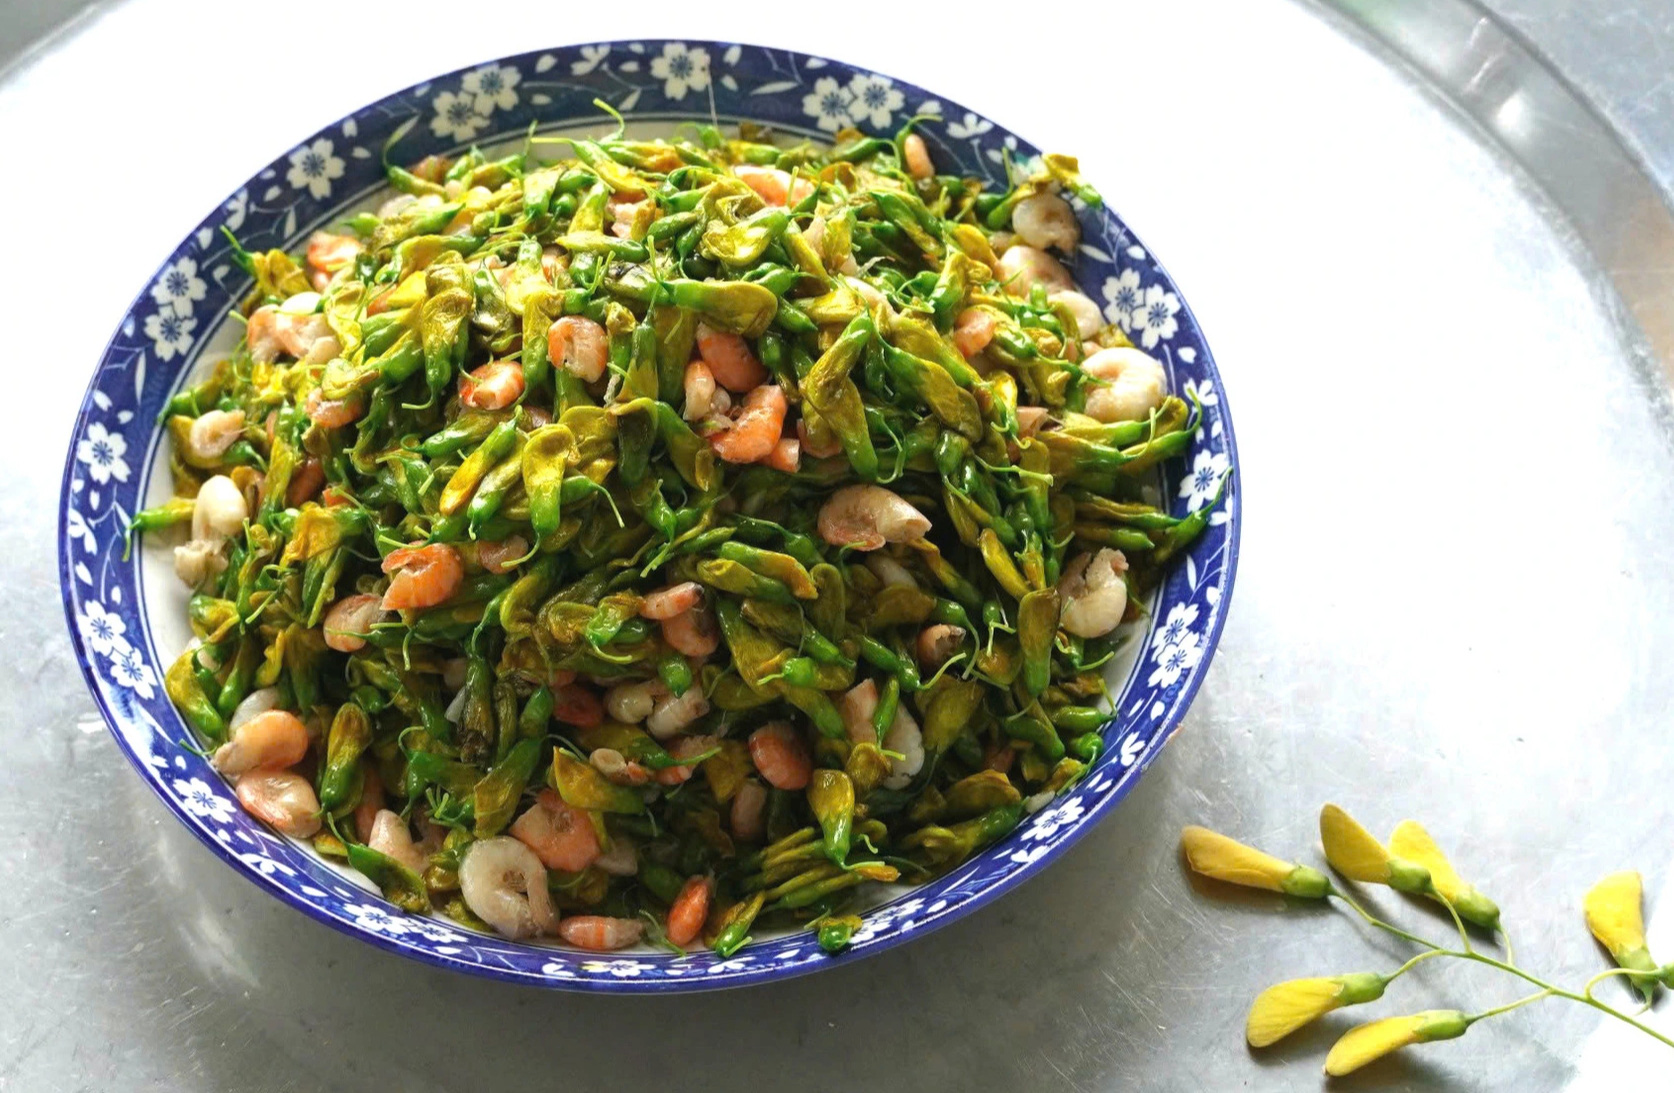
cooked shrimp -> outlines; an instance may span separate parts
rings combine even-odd
[[[972,307],[964,310],[957,316],[952,334],[952,339],[957,350],[968,359],[983,351],[992,340],[998,325],[997,320],[993,313],[985,309]]]
[[[484,410],[499,410],[511,405],[524,394],[525,386],[522,364],[517,361],[501,359],[487,363],[460,377],[459,401],[464,405]]]
[[[337,400],[325,399],[320,388],[315,388],[306,396],[304,408],[311,421],[322,428],[331,429],[346,426],[358,420],[364,415],[365,407],[361,400],[352,398]]]
[[[225,540],[194,540],[174,548],[174,567],[177,577],[189,587],[196,588],[212,577],[218,575],[227,568],[227,560],[223,551]]]
[[[740,785],[732,800],[729,815],[730,827],[735,838],[748,842],[759,841],[765,833],[765,812],[768,796],[766,789],[754,779],[748,779]]]
[[[720,634],[713,612],[706,608],[695,608],[660,623],[662,637],[674,650],[688,657],[702,659],[714,653],[719,646]]]
[[[658,679],[616,684],[606,692],[603,700],[605,709],[612,719],[627,724],[638,724],[650,716],[654,709],[657,699],[667,694],[666,688]]]
[[[325,315],[302,309],[300,304],[292,305],[293,298],[280,305],[265,305],[251,314],[248,321],[246,336],[251,358],[257,363],[270,363],[283,353],[310,363],[320,363],[338,354],[341,348]]]
[[[234,793],[245,810],[284,835],[299,839],[310,838],[320,830],[319,801],[309,780],[291,771],[255,769],[238,776]]]
[[[536,802],[509,826],[508,833],[531,849],[546,867],[564,872],[575,873],[587,868],[600,855],[600,842],[590,814],[565,802],[555,790],[546,788],[537,795]]]
[[[805,420],[799,419],[796,424],[796,429],[803,453],[811,458],[820,459],[836,456],[843,451],[841,443],[834,432],[825,443],[812,442]]]
[[[946,624],[935,624],[922,629],[916,639],[915,648],[921,668],[927,672],[933,672],[940,667],[956,652],[966,636],[966,632],[962,627]]]
[[[634,194],[616,193],[607,202],[606,210],[611,233],[620,238],[627,238],[631,235],[635,219],[645,206],[644,194]]]
[[[1020,437],[1026,438],[1035,435],[1050,416],[1050,411],[1044,407],[1028,405],[1019,405],[1016,410]]]
[[[510,572],[514,567],[514,563],[528,555],[529,551],[529,543],[520,535],[514,534],[501,541],[479,541],[476,546],[476,556],[478,564],[487,572],[498,575]]]
[[[603,851],[593,863],[594,867],[609,875],[623,877],[636,875],[638,871],[638,853],[634,843],[625,837],[614,836],[608,850]]]
[[[621,949],[637,943],[644,936],[645,924],[642,920],[588,915],[569,917],[560,924],[557,932],[563,940],[581,949],[592,951],[611,951]]]
[[[589,728],[602,723],[604,711],[600,698],[587,687],[572,682],[553,687],[554,707],[552,716],[557,720],[580,727]]]
[[[351,263],[361,251],[361,245],[355,237],[324,232],[316,232],[310,239],[307,248],[307,261],[311,269],[310,280],[316,290],[323,292],[330,283],[334,274]]]
[[[669,941],[678,946],[685,946],[697,938],[707,919],[713,886],[712,881],[708,877],[694,876],[687,880],[671,906],[665,923],[665,933]]]
[[[371,833],[365,841],[368,847],[396,861],[416,873],[422,874],[427,864],[426,856],[420,853],[413,840],[407,821],[396,813],[387,809],[381,809],[376,813],[372,823]]]
[[[248,506],[243,493],[229,476],[214,475],[201,485],[194,501],[191,530],[193,540],[210,540],[225,539],[239,533],[248,515]]]
[[[761,385],[769,377],[766,368],[760,363],[744,338],[737,334],[716,330],[699,321],[697,326],[696,345],[702,360],[708,367],[716,383],[732,392],[746,393]]]
[[[878,700],[877,684],[873,679],[867,679],[851,688],[838,698],[836,705],[850,739],[855,743],[877,743],[877,738],[873,718]]]
[[[701,687],[695,685],[688,688],[684,694],[679,696],[667,694],[657,699],[652,714],[645,720],[645,727],[650,734],[659,740],[667,740],[701,717],[708,713],[710,707]]]
[[[385,610],[405,610],[432,607],[445,601],[452,596],[464,579],[463,561],[457,549],[447,544],[432,544],[427,546],[402,548],[385,557],[382,563],[383,572],[394,575],[381,600]]]
[[[1001,255],[997,275],[1007,293],[1014,296],[1027,297],[1036,283],[1043,285],[1048,293],[1063,290],[1075,290],[1075,284],[1069,273],[1059,262],[1044,251],[1028,245],[1013,245]]]
[[[456,692],[464,685],[469,669],[469,660],[465,657],[454,657],[444,661],[441,667],[441,674],[444,687],[450,692]]]
[[[365,756],[361,761],[361,784],[360,797],[353,814],[355,832],[363,842],[369,842],[374,831],[377,814],[384,810],[385,801],[382,780],[376,763],[371,756]]]
[[[603,327],[588,318],[567,314],[553,323],[548,334],[549,361],[588,383],[596,381],[605,373],[608,354],[608,335]]]
[[[240,701],[228,719],[228,732],[233,732],[245,723],[264,713],[277,707],[280,696],[279,688],[269,686],[252,691]]]
[[[890,760],[890,773],[879,783],[886,789],[899,789],[905,787],[923,768],[925,757],[920,728],[903,703],[897,709],[896,715],[882,742],[883,750],[893,754]]]
[[[886,586],[918,587],[918,583],[909,570],[894,558],[885,553],[872,553],[865,558],[865,566]]]
[[[687,581],[657,589],[645,595],[638,612],[644,618],[659,621],[669,619],[701,605],[704,601],[703,586],[695,582]]]
[[[317,457],[309,456],[293,473],[286,487],[285,503],[288,508],[296,508],[318,495],[325,483],[326,477],[323,462]]]
[[[813,185],[805,178],[794,178],[787,172],[780,169],[751,164],[740,164],[732,168],[732,173],[743,181],[769,205],[781,206],[798,203],[813,192]]]
[[[780,439],[771,452],[760,461],[765,465],[788,474],[795,474],[799,468],[801,446],[798,439],[787,437]]]
[[[272,708],[241,724],[211,756],[211,764],[223,774],[235,776],[251,770],[281,770],[294,765],[306,755],[309,743],[307,728],[294,713]]]
[[[684,374],[683,385],[684,402],[681,414],[686,421],[700,421],[711,415],[716,409],[716,396],[723,393],[718,391],[715,378],[708,365],[700,359],[695,359],[687,364]]]
[[[1077,290],[1049,292],[1048,303],[1061,304],[1067,308],[1075,320],[1076,329],[1064,332],[1077,341],[1090,338],[1104,325],[1103,315],[1098,305],[1084,294]]]
[[[186,444],[189,454],[201,461],[210,462],[218,460],[240,437],[245,425],[245,415],[243,410],[211,410],[201,415],[193,421],[189,429]]]
[[[1043,250],[1053,247],[1066,254],[1074,252],[1080,237],[1080,231],[1073,207],[1063,197],[1049,191],[1042,191],[1021,200],[1013,207],[1012,226],[1017,235],[1029,246]]]
[[[469,844],[458,872],[461,896],[469,909],[504,937],[519,939],[558,929],[558,919],[551,904],[545,868],[534,852],[515,838],[500,836]]]
[[[931,521],[922,513],[895,493],[877,485],[859,484],[840,488],[821,507],[817,519],[818,532],[827,543],[866,551],[875,550],[890,542],[908,542],[922,539],[931,529]]]
[[[1091,638],[1100,637],[1112,631],[1120,624],[1128,606],[1128,590],[1125,575],[1128,565],[1125,555],[1107,546],[1094,553],[1083,553],[1069,562],[1056,586],[1062,603],[1059,625],[1066,631],[1078,637]]]
[[[776,385],[764,384],[749,392],[744,401],[742,411],[736,418],[732,428],[709,438],[710,445],[722,459],[736,463],[756,462],[771,453],[779,441],[788,407],[784,392]]]
[[[1162,365],[1153,357],[1134,347],[1103,348],[1081,364],[1085,372],[1106,383],[1091,388],[1086,395],[1085,413],[1101,421],[1143,420],[1161,405],[1166,395],[1167,381]]]
[[[673,758],[682,760],[694,758],[715,746],[716,737],[704,735],[679,737],[667,745],[667,751]],[[660,785],[673,786],[681,784],[689,780],[695,772],[695,767],[691,765],[681,764],[660,769],[653,775]]]
[[[649,770],[637,762],[627,760],[618,750],[609,748],[599,748],[593,750],[589,757],[590,764],[608,779],[617,784],[633,786],[644,785],[650,781],[651,775]]]
[[[343,653],[353,653],[365,647],[365,635],[370,633],[374,625],[385,620],[387,613],[380,596],[373,594],[352,594],[337,601],[326,613],[322,625],[325,644],[330,648]]]
[[[935,170],[925,141],[916,133],[910,133],[902,140],[902,149],[904,165],[909,175],[916,180],[922,181],[934,177]]]
[[[812,771],[812,757],[805,742],[797,731],[787,722],[775,721],[758,728],[748,739],[748,748],[755,768],[769,784],[780,790],[793,791],[805,789],[810,780]]]

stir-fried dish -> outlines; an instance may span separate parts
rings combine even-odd
[[[254,280],[241,345],[167,407],[176,500],[137,515],[134,529],[189,528],[174,556],[197,639],[166,674],[166,689],[250,814],[367,876],[395,903],[519,939],[550,933],[586,950],[703,943],[726,955],[759,929],[805,926],[833,951],[849,943],[867,882],[917,882],[953,867],[1079,779],[1098,753],[1116,632],[1206,523],[1209,507],[1180,519],[1155,505],[1155,466],[1191,445],[1198,412],[1167,392],[1164,368],[1109,325],[1053,253],[1076,254],[1077,207],[1099,202],[1066,156],[994,193],[978,179],[939,175],[911,126],[892,141],[844,132],[833,147],[776,147],[747,126],[736,140],[704,127],[678,142],[536,138],[505,159],[472,153],[387,170],[397,196],[307,243],[306,255],[236,253]]]

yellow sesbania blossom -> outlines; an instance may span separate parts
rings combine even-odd
[[[1463,1035],[1472,1020],[1458,1010],[1432,1010],[1404,1016],[1386,1018],[1355,1027],[1338,1040],[1329,1053],[1325,1065],[1326,1074],[1333,1077],[1346,1075],[1390,1053],[1413,1044],[1456,1038]]]
[[[1346,877],[1367,883],[1384,884],[1401,891],[1427,894],[1431,888],[1430,874],[1423,866],[1396,856],[1339,806],[1327,803],[1320,813],[1320,832],[1325,855],[1332,866]]]
[[[1208,829],[1193,825],[1183,829],[1181,842],[1189,865],[1195,872],[1227,883],[1282,893],[1303,898],[1323,898],[1330,892],[1330,882],[1323,874],[1311,867],[1281,860]]]
[[[1278,984],[1262,992],[1252,1003],[1247,1019],[1246,1036],[1252,1047],[1267,1047],[1321,1016],[1342,1007],[1372,1001],[1381,997],[1389,981],[1388,977],[1374,973],[1356,973],[1341,976],[1297,979]]]
[[[1452,904],[1462,919],[1492,930],[1498,928],[1500,911],[1496,904],[1460,877],[1424,827],[1414,820],[1404,820],[1394,831],[1389,843],[1390,850],[1397,857],[1424,867],[1429,871],[1432,887],[1432,897]]]
[[[1646,973],[1629,977],[1648,1002],[1654,990],[1654,978],[1658,967],[1647,948],[1642,915],[1642,879],[1638,871],[1624,871],[1605,876],[1590,889],[1584,899],[1585,916],[1590,931],[1620,967]]]

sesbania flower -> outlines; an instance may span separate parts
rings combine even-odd
[[[1427,894],[1432,890],[1430,873],[1424,866],[1394,855],[1368,831],[1337,805],[1327,803],[1320,813],[1320,834],[1326,858],[1336,870],[1351,879],[1367,883],[1383,884],[1404,892]]]
[[[1496,904],[1462,879],[1423,826],[1412,820],[1404,820],[1393,832],[1389,845],[1391,852],[1397,857],[1420,865],[1429,871],[1432,889],[1430,896],[1453,906],[1461,918],[1489,929],[1498,929],[1500,912]]]
[[[1321,1016],[1342,1007],[1376,1000],[1382,996],[1390,978],[1376,973],[1356,973],[1342,976],[1297,979],[1275,985],[1262,992],[1252,1003],[1247,1019],[1246,1036],[1251,1047],[1267,1047]]]
[[[1608,875],[1593,886],[1584,897],[1584,911],[1588,926],[1593,935],[1609,952],[1620,967],[1647,974],[1629,977],[1648,1003],[1655,989],[1655,978],[1658,968],[1647,947],[1642,914],[1642,877],[1637,871],[1623,871]]]
[[[1203,827],[1192,825],[1182,830],[1182,844],[1189,866],[1200,874],[1232,884],[1282,893],[1303,898],[1321,899],[1330,892],[1330,882],[1322,873],[1310,867],[1279,859]]]
[[[1346,1075],[1390,1053],[1413,1044],[1456,1038],[1463,1035],[1472,1020],[1458,1010],[1430,1010],[1410,1015],[1386,1018],[1355,1027],[1338,1040],[1329,1053],[1325,1065],[1325,1074],[1335,1077]]]

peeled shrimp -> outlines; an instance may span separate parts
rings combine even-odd
[[[667,745],[667,751],[674,758],[680,760],[693,759],[714,747],[717,739],[713,736],[681,736]],[[656,772],[655,778],[658,783],[667,786],[679,785],[690,779],[695,772],[695,766],[683,764],[667,767]]]
[[[1107,634],[1120,624],[1128,606],[1128,590],[1125,575],[1128,565],[1125,555],[1113,548],[1101,548],[1096,553],[1083,553],[1069,562],[1057,585],[1062,604],[1059,626],[1077,637],[1094,638]]]
[[[570,805],[554,790],[547,788],[538,793],[535,803],[512,823],[507,830],[510,835],[530,848],[546,867],[564,872],[579,872],[595,861],[601,851],[598,835],[588,811]]]
[[[309,363],[320,363],[338,354],[341,348],[325,315],[313,312],[311,307],[305,311],[288,301],[280,305],[264,305],[250,315],[246,330],[246,338],[252,360],[258,363],[270,363],[283,353]]]
[[[788,407],[784,393],[779,386],[765,384],[752,389],[745,399],[742,410],[731,428],[709,438],[710,445],[723,460],[736,463],[756,462],[771,453],[779,441]]]
[[[798,732],[788,722],[774,721],[759,728],[748,738],[748,748],[755,768],[769,784],[781,790],[792,791],[805,789],[811,777],[812,769],[812,757],[806,744]]]
[[[859,484],[844,487],[831,496],[820,509],[817,520],[818,532],[827,543],[838,546],[848,546],[864,551],[875,550],[890,542],[908,542],[922,539],[931,529],[931,521],[922,513],[895,493],[877,485]]]
[[[643,785],[650,781],[650,772],[639,763],[627,760],[618,750],[609,748],[596,748],[589,754],[589,763],[609,780],[620,785]]]
[[[211,757],[211,764],[224,775],[239,775],[251,770],[281,770],[294,765],[305,756],[309,743],[306,725],[294,714],[280,709],[270,709],[240,724],[232,733],[228,741],[217,748]]]
[[[1049,294],[1053,292],[1075,290],[1075,283],[1066,269],[1055,259],[1043,250],[1027,245],[1015,245],[1008,248],[1000,257],[997,275],[1007,293],[1014,296],[1027,297],[1036,283],[1043,285]]]
[[[396,813],[387,809],[381,809],[376,813],[366,843],[369,848],[385,855],[416,873],[423,873],[427,863],[425,855],[421,854],[413,841],[407,821]]]
[[[191,524],[193,540],[212,540],[225,539],[239,533],[248,515],[248,506],[243,493],[229,476],[215,475],[206,480],[200,487],[195,499]]]
[[[998,324],[995,315],[983,308],[966,308],[957,316],[952,334],[952,339],[957,350],[968,359],[983,351],[992,340]]]
[[[375,761],[369,756],[364,756],[361,761],[360,798],[353,812],[354,831],[363,842],[369,842],[373,834],[378,813],[384,810],[384,793],[381,777]]]
[[[801,447],[799,439],[786,437],[779,440],[772,450],[760,461],[765,465],[788,474],[795,474],[799,468]]]
[[[751,164],[739,164],[732,169],[733,174],[743,181],[769,205],[781,206],[798,203],[813,191],[813,185],[806,179],[792,177],[788,172],[775,168]]]
[[[876,743],[876,734],[872,719],[878,700],[877,686],[874,680],[867,679],[851,688],[838,698],[835,704],[842,719],[849,738],[855,743]]]
[[[224,411],[212,409],[195,419],[189,429],[186,444],[189,454],[200,461],[211,462],[218,460],[239,438],[245,425],[245,415],[243,410]]]
[[[235,786],[235,794],[245,810],[283,834],[298,839],[309,838],[318,832],[320,825],[318,800],[310,781],[289,770],[250,770],[239,777]]]
[[[1013,207],[1012,226],[1017,235],[1029,246],[1043,250],[1053,247],[1066,254],[1074,251],[1080,237],[1080,231],[1073,207],[1063,197],[1049,191],[1043,191],[1022,199]]]
[[[196,588],[212,577],[218,575],[227,568],[227,560],[223,552],[224,540],[194,540],[174,548],[174,566],[177,577],[189,587]]]
[[[453,595],[463,580],[464,572],[463,562],[457,549],[447,544],[432,544],[427,546],[400,548],[383,559],[382,568],[385,573],[394,575],[381,600],[385,610],[404,610],[431,607],[443,602]]]
[[[714,615],[706,607],[699,607],[684,612],[660,623],[663,639],[676,651],[688,657],[703,658],[713,654],[719,646],[720,634]]]
[[[586,687],[572,682],[553,686],[554,703],[553,718],[563,722],[581,727],[592,727],[602,723],[604,711],[601,701],[593,691]]]
[[[696,582],[688,581],[655,590],[645,595],[638,612],[644,618],[658,621],[672,618],[704,603],[704,588]]]
[[[906,786],[922,769],[925,757],[920,727],[903,705],[897,709],[896,715],[885,735],[881,748],[900,757],[890,757],[890,771],[881,784],[887,788],[897,789]],[[873,719],[878,699],[875,681],[868,679],[852,688],[838,699],[836,704],[850,739],[856,743],[876,743],[877,739]]]
[[[360,242],[352,236],[317,231],[309,240],[306,253],[307,262],[312,270],[311,281],[316,289],[322,291],[330,282],[332,275],[352,262],[362,249]]]
[[[268,711],[276,708],[281,694],[277,687],[264,687],[251,692],[240,701],[228,719],[228,732],[233,733],[243,724]]]
[[[520,535],[514,534],[501,541],[479,541],[476,547],[476,561],[487,572],[497,575],[509,572],[514,568],[513,563],[527,556],[529,552],[529,543]]]
[[[934,166],[923,138],[916,133],[909,133],[902,141],[903,162],[908,174],[916,180],[922,181],[934,177]]]
[[[469,909],[503,936],[514,939],[529,937],[541,932],[550,932],[558,927],[558,919],[552,907],[547,885],[546,869],[534,852],[515,838],[501,836],[470,844],[458,872],[461,896]]]
[[[684,400],[682,412],[683,418],[688,421],[701,421],[717,411],[723,412],[730,407],[730,400],[723,391],[718,390],[714,375],[707,364],[700,359],[689,362],[684,372],[683,387]]]
[[[610,848],[599,855],[593,863],[594,867],[611,876],[635,876],[638,871],[638,854],[635,845],[625,837],[618,836],[613,838]]]
[[[295,508],[319,494],[326,480],[324,466],[318,457],[309,456],[295,471],[286,486],[285,503],[287,507]]]
[[[566,315],[553,323],[548,333],[548,356],[554,366],[562,367],[585,382],[591,383],[602,377],[606,369],[608,353],[608,336],[603,327],[589,319],[580,316]]]
[[[461,377],[459,398],[463,405],[490,411],[502,409],[513,404],[525,391],[525,382],[521,363],[513,360],[496,360],[483,365]]]
[[[1162,365],[1153,357],[1134,347],[1101,349],[1083,362],[1082,369],[1105,383],[1089,388],[1084,411],[1095,419],[1105,422],[1143,420],[1161,405],[1166,395],[1167,380]]]
[[[840,440],[833,434],[823,443],[812,442],[805,420],[799,419],[795,425],[802,452],[811,458],[820,459],[836,456],[843,451]]]
[[[375,624],[384,621],[387,613],[379,596],[372,594],[352,594],[337,601],[326,613],[322,625],[325,644],[338,652],[353,653],[365,647],[364,635],[369,633]]]
[[[666,687],[656,679],[615,685],[606,692],[603,700],[605,709],[612,719],[627,724],[638,724],[650,716],[659,697],[667,694]]]
[[[767,379],[768,372],[750,349],[745,339],[738,334],[716,330],[701,322],[697,325],[696,344],[699,354],[718,384],[732,392],[743,393],[758,387]]]
[[[571,916],[558,926],[558,934],[565,941],[579,948],[592,951],[610,951],[624,948],[638,942],[644,936],[645,924],[642,920],[593,916]]]
[[[867,556],[864,564],[886,587],[897,586],[912,588],[918,587],[918,583],[909,570],[888,554],[875,553]]]
[[[768,797],[766,789],[752,778],[741,783],[732,800],[729,815],[730,827],[735,838],[744,841],[756,841],[761,839],[765,832],[765,809]]]
[[[916,653],[922,669],[928,672],[933,672],[940,667],[956,652],[966,636],[966,631],[961,627],[948,624],[934,624],[921,630],[915,642]]]
[[[1103,315],[1098,305],[1084,294],[1077,290],[1049,292],[1048,302],[1054,304],[1063,304],[1075,319],[1076,329],[1065,332],[1076,340],[1091,338],[1104,324]]]
[[[1035,435],[1050,415],[1050,411],[1045,407],[1026,405],[1019,405],[1016,410],[1019,428],[1019,437],[1026,438]]]
[[[645,727],[650,734],[659,740],[667,740],[708,712],[710,707],[701,687],[693,685],[681,696],[667,694],[656,700],[654,709],[645,722]]]

